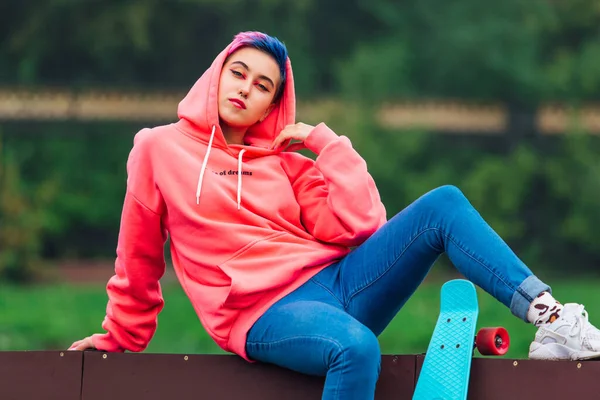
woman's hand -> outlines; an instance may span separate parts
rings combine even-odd
[[[314,128],[314,126],[309,125],[302,123],[295,123],[297,124],[287,125],[274,140],[271,146],[271,149],[274,149],[289,139],[293,139],[302,142],[304,142],[310,133]]]
[[[80,340],[79,340],[75,342],[70,346],[68,350],[71,350],[76,351],[74,350],[82,351],[88,349],[95,349],[95,347],[92,341],[92,337],[90,336]]]

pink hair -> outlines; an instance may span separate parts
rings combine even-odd
[[[243,32],[239,33],[235,36],[229,51],[227,55],[231,55],[234,52],[240,48],[244,46],[253,46],[256,42],[265,40],[269,37],[267,35],[261,32],[255,31],[249,31],[247,32]]]

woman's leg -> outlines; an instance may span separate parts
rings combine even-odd
[[[600,358],[600,331],[590,323],[583,305],[574,303],[562,305],[553,298],[550,287],[539,280],[482,218],[458,189],[451,186],[445,186],[427,193],[393,218],[369,239],[339,262],[320,272],[312,279],[331,292],[343,305],[344,309],[379,336],[423,280],[431,266],[442,252],[446,252],[454,266],[467,278],[508,307],[514,315],[539,327],[529,350],[529,358],[552,360]]]
[[[445,186],[427,193],[394,217],[369,239],[339,262],[324,270],[312,279],[333,292],[349,313],[372,330],[377,336],[381,333],[421,283],[440,254],[445,252],[455,267],[467,278],[504,304],[519,318],[526,320],[530,303],[542,292],[550,291],[549,287],[538,279],[481,217],[461,192],[453,186]]]
[[[248,355],[251,359],[277,365],[309,375],[326,376],[322,400],[370,400],[374,398],[375,386],[379,375],[381,355],[377,338],[369,329],[343,310],[342,306],[320,286],[310,281],[271,307],[253,326],[248,335],[246,347]]]

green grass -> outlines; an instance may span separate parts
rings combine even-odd
[[[74,341],[95,332],[102,332],[100,325],[104,315],[106,296],[103,286],[40,286],[30,287],[0,286],[0,351],[15,350],[53,350],[66,348]],[[163,287],[166,305],[159,318],[159,325],[155,336],[146,351],[150,353],[222,353],[203,330],[189,302],[177,284],[167,284]],[[382,352],[386,354],[423,353],[426,349],[439,311],[439,292],[441,281],[422,285],[380,337]],[[479,295],[480,313],[478,326],[503,326],[508,329],[512,340],[511,348],[506,357],[515,358],[526,358],[529,344],[535,332],[535,328],[514,317],[504,306],[478,288]],[[600,318],[600,299],[597,295],[598,280],[554,281],[553,289],[556,298],[563,302],[579,302],[584,304],[592,317],[592,322],[600,323],[595,317]]]

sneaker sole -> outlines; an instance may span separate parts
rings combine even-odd
[[[600,358],[600,352],[584,351],[575,351],[567,346],[561,344],[555,343],[541,344],[537,342],[532,342],[530,346],[529,355],[529,359],[540,360],[550,360],[554,361],[569,360],[573,361],[578,360],[587,360],[596,358]]]

